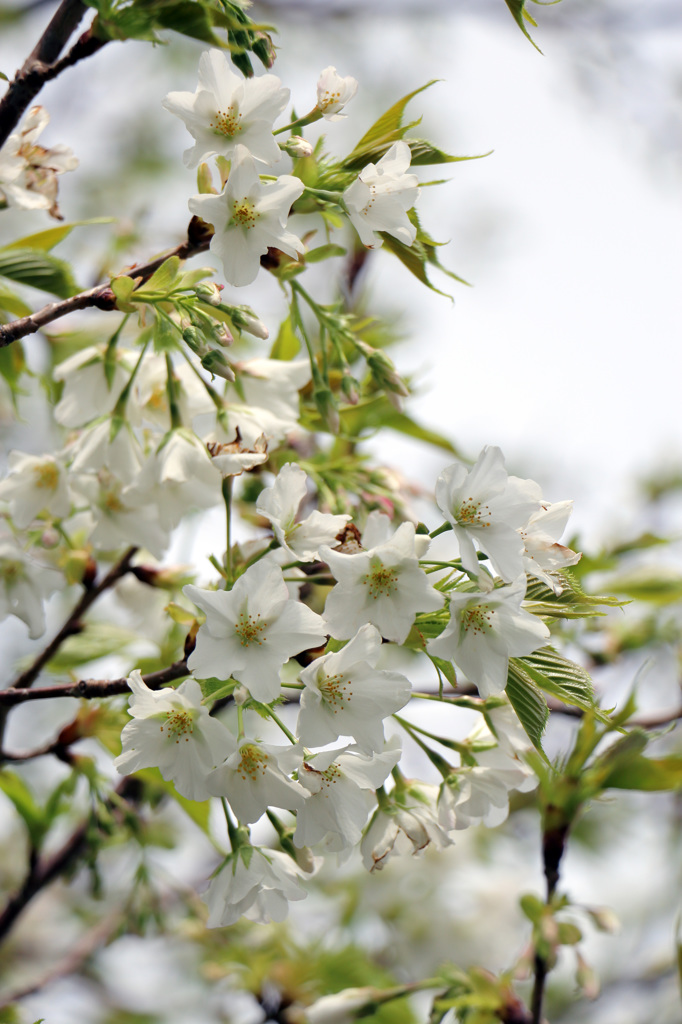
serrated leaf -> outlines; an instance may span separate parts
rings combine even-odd
[[[589,710],[594,710],[594,690],[590,675],[584,668],[562,657],[552,647],[545,647],[526,657],[510,659],[520,665],[523,671],[529,675],[533,682],[543,690],[565,703],[570,704]]]
[[[542,738],[549,716],[549,709],[541,691],[517,663],[515,659],[510,659],[506,689],[506,693],[523,727],[529,738],[538,751],[545,757],[544,751],[542,747]]]
[[[564,570],[555,574],[562,585],[562,591],[558,595],[543,582],[534,578],[528,578],[524,607],[535,614],[544,614],[559,618],[580,618],[603,614],[593,610],[596,606],[613,607],[621,607],[625,602],[612,595],[590,595],[584,591],[575,575],[569,570]]]
[[[79,289],[74,279],[70,266],[65,262],[38,250],[13,248],[0,251],[0,275],[22,284],[30,286],[65,299],[78,292]]]
[[[405,108],[409,100],[434,84],[436,80],[432,80],[421,87],[411,92],[398,101],[378,119],[359,141],[346,159],[342,161],[342,166],[350,170],[361,170],[370,162],[382,156],[392,143],[402,138],[409,125],[402,125],[402,119]]]

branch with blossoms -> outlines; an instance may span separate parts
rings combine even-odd
[[[397,858],[453,847],[458,831],[503,824],[515,792],[539,807],[547,892],[520,900],[532,936],[527,956],[536,980],[528,1008],[515,990],[523,962],[500,974],[448,965],[438,975],[396,987],[352,989],[301,1008],[302,1019],[322,1022],[341,1007],[350,1019],[415,991],[433,989],[432,1023],[454,1010],[463,1020],[484,1006],[493,1020],[541,1023],[547,978],[559,957],[575,952],[577,979],[584,974],[576,907],[561,891],[560,864],[578,815],[608,790],[675,788],[682,780],[680,758],[650,755],[646,717],[601,709],[589,671],[568,654],[616,598],[584,592],[580,554],[563,541],[573,503],[548,501],[535,481],[510,475],[501,449],[486,445],[474,461],[457,457],[454,442],[410,417],[409,388],[388,354],[392,333],[352,286],[369,253],[434,290],[433,274],[459,278],[440,263],[439,247],[419,219],[420,168],[464,160],[415,135],[405,116],[427,85],[397,100],[342,157],[333,152],[334,128],[359,91],[356,80],[325,67],[303,116],[294,113],[289,91],[269,69],[275,57],[266,32],[235,3],[188,0],[193,34],[205,42],[195,92],[171,91],[162,106],[185,125],[192,140],[183,161],[198,174],[188,238],[164,255],[76,295],[67,270],[50,251],[75,225],[20,239],[0,252],[0,307],[16,319],[0,328],[4,348],[72,313],[88,310],[96,329],[72,338],[62,359],[53,336],[44,379],[52,434],[43,453],[12,452],[1,487],[0,615],[23,621],[33,642],[46,631],[46,603],[59,588],[84,587],[58,633],[0,693],[6,718],[17,704],[66,696],[87,700],[50,743],[36,737],[32,750],[5,754],[0,786],[28,833],[30,858],[24,881],[0,919],[4,936],[36,893],[82,860],[96,868],[104,830],[136,826],[135,810],[121,804],[121,787],[153,802],[171,799],[202,831],[215,860],[199,913],[209,929],[284,920],[291,902],[303,900],[322,860],[355,857],[373,875]],[[58,178],[78,164],[70,149],[36,144],[47,115],[35,107],[0,149],[0,189],[6,205],[58,215]],[[430,503],[395,471],[367,456],[363,441],[388,426],[448,454]],[[90,39],[156,38],[157,28],[177,28],[178,5],[98,4]],[[55,858],[41,854],[42,843],[82,781],[107,818],[106,829],[79,827]],[[284,314],[275,330],[236,296],[267,270],[279,285]],[[543,745],[548,719],[556,709],[580,715],[570,754],[552,764]],[[39,800],[23,763],[46,756],[71,773]],[[37,282],[61,300],[31,314],[20,287]],[[2,368],[18,405],[24,368],[18,343]],[[130,780],[101,798],[100,760]],[[87,678],[88,666],[115,656],[112,678]],[[221,274],[187,262],[209,249],[221,265]],[[80,739],[98,742],[98,760],[72,752]],[[176,547],[189,551],[187,567],[165,561]],[[349,270],[336,290],[331,283],[340,256]],[[405,767],[416,754],[426,768],[414,779]],[[323,122],[331,140],[303,136]],[[113,566],[98,583],[93,579],[97,561]],[[252,56],[267,69],[253,76]],[[411,505],[422,498],[422,523]],[[518,22],[525,5],[509,5]]]

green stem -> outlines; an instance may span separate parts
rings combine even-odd
[[[226,589],[230,589],[233,582],[232,549],[231,507],[232,501],[233,476],[226,476],[222,482],[222,493],[225,505],[226,513],[226,546],[225,559],[226,581]]]
[[[169,353],[167,352],[165,357],[166,361],[167,379],[167,392],[169,404],[169,410],[172,430],[182,427],[182,421],[177,396],[177,383],[174,376],[172,361]]]
[[[272,709],[268,709],[271,718],[275,722],[294,746],[298,743],[297,739],[285,725]]]
[[[432,539],[447,531],[452,530],[452,523],[446,522],[441,525],[441,526],[430,533],[429,535]]]

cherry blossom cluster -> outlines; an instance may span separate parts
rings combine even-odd
[[[111,283],[121,314],[140,314],[138,349],[126,347],[125,318],[107,344],[86,346],[57,365],[52,376],[62,390],[53,415],[67,437],[60,451],[38,455],[13,451],[0,493],[5,523],[0,538],[0,616],[17,615],[36,639],[45,629],[45,599],[63,584],[83,581],[83,559],[133,546],[163,560],[175,530],[190,512],[224,505],[228,530],[210,558],[219,575],[211,584],[183,586],[184,611],[191,624],[185,680],[176,687],[150,689],[137,668],[129,675],[130,713],[115,766],[122,775],[155,766],[187,801],[221,800],[230,845],[206,892],[210,925],[228,925],[243,915],[259,921],[283,919],[290,901],[305,897],[302,880],[325,854],[345,858],[358,848],[368,870],[379,870],[394,855],[453,844],[455,831],[480,823],[493,827],[507,816],[510,791],[532,788],[536,780],[524,757],[531,743],[505,695],[510,659],[523,658],[549,645],[547,622],[524,605],[529,577],[557,596],[579,555],[560,543],[572,503],[547,503],[535,482],[508,475],[500,449],[485,447],[472,468],[457,460],[439,475],[434,494],[443,520],[433,529],[374,507],[358,487],[325,487],[298,463],[315,451],[315,430],[339,431],[338,392],[357,404],[359,383],[351,376],[349,358],[363,357],[376,387],[396,402],[407,392],[386,355],[361,337],[348,315],[314,301],[295,280],[290,287],[290,321],[307,347],[308,358],[227,360],[222,350],[231,340],[230,327],[265,341],[269,330],[249,308],[228,304],[203,269],[179,276],[177,256],[146,281],[125,273]],[[416,220],[407,216],[420,194],[408,144],[400,137],[358,172],[345,170],[335,191],[309,189],[296,174],[276,173],[283,152],[304,160],[313,150],[299,135],[278,144],[277,134],[321,120],[336,121],[358,87],[354,79],[323,70],[311,112],[276,130],[290,93],[272,73],[245,79],[219,50],[202,54],[196,93],[171,92],[163,105],[184,121],[195,142],[184,157],[191,168],[215,156],[224,188],[190,198],[190,211],[213,229],[210,243],[233,287],[252,283],[271,249],[302,261],[306,246],[288,227],[290,212],[306,190],[315,201],[332,203],[347,217],[365,247],[380,247],[386,233],[407,248],[417,239]],[[0,185],[8,203],[56,209],[54,176],[76,165],[68,150],[41,150],[34,142],[47,117],[34,107],[24,128],[0,150]],[[482,717],[462,740],[429,732],[409,718],[417,700],[442,700],[455,715],[461,694]],[[257,535],[245,546],[230,541],[239,478],[251,485],[249,518]],[[435,773],[431,780],[410,780],[401,769],[402,737],[426,751]],[[438,691],[422,690],[395,666],[426,667],[439,682]],[[253,845],[250,827],[266,816],[275,830],[278,848]],[[321,330],[316,354],[298,308],[305,300]],[[282,735],[278,745],[261,738],[263,718]],[[279,714],[281,704],[297,704],[296,723]],[[345,383],[332,394],[329,363]],[[226,701],[232,710],[228,726],[219,713]],[[300,403],[309,401],[305,428]],[[453,685],[445,694],[442,671]]]

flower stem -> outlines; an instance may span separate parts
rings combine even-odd
[[[230,589],[232,585],[233,581],[232,550],[231,523],[231,512],[232,496],[233,476],[226,476],[222,482],[222,493],[225,505],[226,513],[226,546],[225,559],[226,583],[226,589]]]
[[[296,738],[271,708],[269,710],[269,714],[273,721],[276,723],[292,744],[296,745],[298,742]]]

